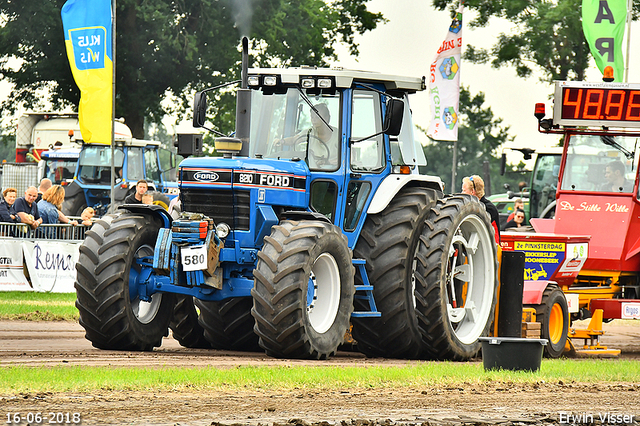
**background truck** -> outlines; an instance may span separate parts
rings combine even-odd
[[[564,351],[577,349],[602,350],[598,339],[602,331],[596,328],[582,348],[573,344],[565,336],[587,338],[568,326],[570,320],[596,318],[595,323],[615,319],[640,319],[640,222],[636,221],[640,214],[640,202],[638,198],[638,162],[640,154],[637,148],[640,129],[640,85],[622,83],[555,82],[553,118],[545,119],[544,104],[536,104],[536,115],[541,133],[564,135],[563,151],[559,167],[556,196],[556,210],[554,219],[531,219],[537,233],[510,237],[503,233],[503,244],[509,244],[507,240],[520,241],[530,263],[524,269],[535,269],[548,264],[548,278],[556,281],[525,281],[525,293],[538,302],[536,309],[538,314],[548,317],[547,325],[543,324],[543,336],[557,336],[547,346],[556,357]],[[560,288],[567,298],[555,297],[552,301],[548,296],[548,285]],[[582,241],[569,241],[578,238]]]
[[[464,194],[444,196],[440,177],[420,175],[417,167],[425,162],[420,144],[414,139],[409,94],[426,89],[424,78],[406,78],[367,72],[312,68],[248,69],[248,41],[244,38],[241,87],[237,91],[236,132],[233,138],[218,138],[215,144],[224,157],[190,157],[179,165],[182,215],[175,221],[160,207],[123,205],[119,212],[96,222],[80,250],[76,288],[80,321],[93,345],[103,349],[148,350],[160,345],[169,328],[184,346],[264,351],[274,357],[323,359],[332,356],[341,344],[350,325],[359,350],[371,356],[464,360],[478,354],[480,336],[487,335],[493,319],[497,284],[496,243],[485,207],[474,197]],[[195,94],[194,127],[203,127],[206,123],[208,90]],[[179,154],[196,154],[201,146],[201,136],[179,138]]]

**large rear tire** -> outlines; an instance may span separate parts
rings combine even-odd
[[[172,336],[179,342],[181,346],[188,348],[211,348],[209,342],[205,339],[204,330],[199,323],[199,316],[195,306],[193,297],[184,295],[176,295],[176,302],[174,306],[172,318],[169,326],[172,332]]]
[[[548,343],[545,347],[544,352],[545,357],[554,358],[560,357],[564,351],[567,339],[569,328],[569,319],[568,306],[563,292],[557,285],[549,285],[544,291],[540,305],[530,305],[524,306],[536,309],[536,320],[541,323],[541,338],[548,339]]]
[[[156,239],[161,223],[153,217],[125,213],[117,215],[108,215],[94,223],[93,227],[87,232],[85,240],[79,249],[80,253],[77,265],[77,279],[75,285],[77,296],[76,306],[80,315],[80,324],[86,329],[86,337],[96,348],[118,350],[151,350],[162,343],[162,337],[168,335],[168,327],[174,303],[174,295],[158,293],[153,294],[148,302],[143,300],[138,292],[137,280],[140,275],[148,271],[146,266],[142,266],[140,260],[153,256]]]
[[[378,311],[382,313],[381,318],[352,318],[353,333],[358,349],[368,356],[395,358],[422,358],[424,350],[420,331],[415,314],[414,287],[415,254],[422,228],[431,207],[440,194],[434,190],[410,187],[402,189],[386,208],[381,213],[367,217],[359,239],[354,251],[354,257],[365,259],[368,278],[374,289],[374,297]],[[368,303],[355,299],[356,311],[368,311]]]
[[[196,300],[196,305],[200,310],[199,325],[204,331],[204,337],[214,349],[256,352],[263,352],[258,343],[258,336],[253,332],[254,320],[251,315],[252,299],[248,297],[226,299],[222,301],[208,301]]]
[[[475,356],[481,348],[479,337],[488,335],[494,316],[498,281],[497,276],[497,247],[495,243],[494,232],[484,206],[474,197],[464,194],[459,194],[438,200],[428,216],[416,254],[417,261],[415,290],[415,299],[419,325],[427,351],[433,359],[465,360]]]
[[[254,271],[253,308],[251,312],[255,320],[255,332],[260,338],[260,344],[270,356],[283,358],[326,359],[333,355],[344,340],[353,308],[354,287],[352,257],[346,238],[338,227],[327,222],[311,220],[301,221],[287,221],[273,227],[271,235],[264,238],[263,248],[258,254],[258,262]]]
[[[76,194],[76,195],[65,199],[63,203],[62,210],[65,215],[79,217],[87,206],[85,196],[83,190]]]

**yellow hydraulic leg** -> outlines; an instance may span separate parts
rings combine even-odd
[[[603,310],[597,308],[594,312],[587,329],[580,329],[570,328],[568,335],[567,344],[564,351],[575,354],[578,356],[589,356],[614,357],[620,354],[621,350],[610,349],[600,344],[600,337],[605,333],[602,329]],[[573,342],[573,339],[583,339],[584,341],[582,348],[576,347]]]

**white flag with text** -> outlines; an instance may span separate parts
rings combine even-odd
[[[460,69],[462,45],[462,16],[463,6],[461,5],[450,26],[445,40],[440,47],[435,58],[430,67],[429,90],[431,105],[431,118],[427,134],[432,140],[453,141],[458,139],[459,111]]]

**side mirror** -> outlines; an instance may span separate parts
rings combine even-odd
[[[384,133],[390,136],[398,136],[400,132],[402,127],[404,108],[404,102],[398,99],[390,98],[386,104],[386,109],[384,123],[383,127]]]
[[[500,170],[500,175],[503,177],[506,171],[506,162],[507,158],[506,157],[506,153],[502,153],[501,157]]]
[[[207,103],[206,92],[197,92],[194,97],[193,127],[198,128],[204,126],[206,119]]]

